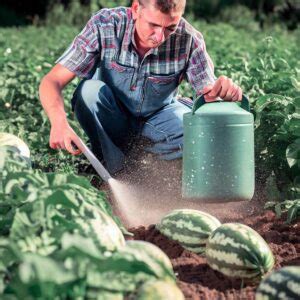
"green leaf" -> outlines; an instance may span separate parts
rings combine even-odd
[[[106,300],[123,300],[124,298],[123,293],[114,292],[110,291],[100,288],[88,288],[87,290],[86,297],[87,299]]]
[[[300,217],[300,199],[292,201],[294,202],[293,204],[288,210],[287,223],[289,224],[291,223]]]
[[[294,135],[298,137],[300,137],[300,114],[298,113],[294,113],[292,116],[292,117],[289,122],[289,128],[290,130],[293,134]]]
[[[99,249],[95,244],[92,238],[84,237],[78,234],[72,234],[66,233],[62,236],[61,243],[62,249],[64,253],[66,253],[71,249],[72,252],[72,248],[73,249],[79,253],[79,256],[83,256],[87,255],[92,257],[96,259],[101,259],[104,257],[103,256]]]
[[[157,278],[154,276],[143,272],[129,273],[122,271],[109,271],[100,272],[95,268],[91,266],[88,271],[87,278],[87,285],[89,288],[100,289],[108,290],[116,292],[122,292],[122,293],[135,291],[138,286],[147,281],[153,279]]]
[[[293,86],[299,93],[300,91],[300,81],[299,81],[294,77],[292,77],[290,78]]]
[[[50,258],[40,256],[36,254],[25,254],[24,259],[22,263],[19,268],[19,273],[21,281],[26,284],[34,282],[44,283],[51,282],[57,284],[62,284],[76,280],[76,276],[66,269],[59,263]]]
[[[295,143],[290,144],[287,149],[286,152],[286,156],[288,163],[291,168],[296,165],[298,165],[300,169],[300,138],[297,139],[293,142]]]

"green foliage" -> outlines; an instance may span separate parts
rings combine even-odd
[[[70,0],[67,6],[59,2],[54,2],[50,5],[46,15],[45,21],[40,23],[44,23],[48,26],[66,25],[70,26],[71,25],[79,27],[83,27],[90,17],[99,10],[103,8],[110,8],[120,6],[129,6],[132,1],[124,0],[113,0],[109,1],[97,0],[90,0],[86,5],[82,5],[79,0]]]
[[[47,12],[44,24],[47,26],[67,25],[69,26],[73,25],[76,26],[81,27],[87,22],[91,15],[91,11],[90,7],[81,5],[79,0],[71,0],[67,6],[67,7],[60,3],[55,3],[50,6]],[[96,12],[99,9],[95,9]]]
[[[219,13],[220,7],[220,1],[218,0],[204,0],[200,1],[194,0],[189,0],[191,1],[187,1],[186,10],[187,13],[192,13],[197,17],[201,16],[202,17],[206,19],[207,19]]]
[[[121,226],[120,221],[113,216],[111,208],[105,200],[105,195],[90,185],[90,182],[85,178],[73,174],[45,173],[36,170],[32,170],[25,161],[16,162],[15,157],[14,160],[4,156],[4,163],[0,164],[1,174],[0,206],[1,208],[0,216],[2,221],[7,219],[11,220],[11,217],[7,215],[8,210],[13,216],[19,215],[20,217],[16,222],[16,227],[10,228],[10,234],[15,235],[19,243],[22,239],[22,234],[18,235],[20,223],[24,232],[30,232],[31,229],[37,232],[41,232],[41,227],[52,228],[55,224],[63,229],[70,217],[76,218],[77,215],[83,218],[91,218],[99,210],[115,219],[116,223]],[[58,215],[66,219],[61,222],[55,223],[49,215],[53,216]],[[0,234],[4,235],[9,232],[3,222],[0,228]],[[30,215],[30,218],[24,217],[24,213]],[[36,211],[34,215],[32,211]]]
[[[221,10],[220,14],[218,15],[218,19],[223,22],[231,25],[236,28],[249,30],[254,31],[258,31],[259,29],[259,25],[255,20],[255,13],[248,8],[248,7],[241,5],[235,5],[234,7],[232,6],[225,7],[225,8]]]
[[[7,26],[45,24],[50,24],[51,26],[62,25],[74,25],[82,27],[91,14],[104,7],[130,6],[132,0],[32,0],[28,1],[10,0],[2,0],[0,10],[0,26]],[[235,16],[243,26],[247,25],[243,21],[243,17],[248,18],[249,14],[245,9],[241,9],[240,6],[249,8],[256,21],[258,21],[261,28],[278,24],[292,30],[296,29],[299,24],[300,17],[299,10],[299,0],[254,0],[203,0],[199,1],[193,0],[188,0],[186,10],[188,14],[193,14],[195,18],[202,18],[209,22],[214,23],[230,19],[230,23],[235,23]],[[252,18],[251,23],[257,25]]]
[[[130,6],[130,5],[132,1],[130,0],[91,0],[90,2],[90,6],[92,11],[96,11],[102,8],[107,7],[105,8],[110,8],[120,6]]]
[[[277,217],[279,218],[281,217],[283,213],[287,213],[287,218],[286,223],[290,224],[291,223],[299,219],[300,217],[300,199],[297,199],[293,200],[288,200],[281,202],[277,202],[271,201],[266,203],[265,205],[265,209],[274,209],[275,212]]]
[[[77,32],[74,28],[63,26],[59,28],[49,28],[49,29],[29,27],[29,28],[1,30],[0,37],[0,111],[0,132],[8,132],[16,135],[26,142],[30,149],[33,157],[33,165],[38,168],[51,172],[72,172],[76,173],[88,165],[87,161],[82,158],[71,156],[62,151],[58,152],[53,150],[48,146],[49,140],[50,125],[46,116],[39,103],[38,86],[43,75],[48,72],[53,65],[55,60],[62,54],[66,47],[72,40]],[[84,136],[82,130],[75,120],[70,108],[70,101],[66,101],[65,105],[68,117],[72,126],[79,135]],[[74,89],[78,81],[76,79],[64,92],[64,96],[70,100]]]
[[[106,295],[112,299],[123,299],[124,295],[135,291],[140,285],[149,280],[161,279],[175,283],[175,276],[173,272],[171,263],[166,256],[160,249],[149,243],[139,244],[125,244],[122,233],[115,230],[113,220],[109,221],[110,215],[127,235],[128,233],[117,218],[113,214],[102,193],[90,185],[89,181],[82,177],[71,174],[45,173],[32,169],[25,164],[17,164],[8,156],[3,155],[1,167],[0,206],[0,297],[10,299],[82,299],[93,298]],[[110,227],[101,227],[101,220]],[[107,217],[103,219],[98,217],[102,215]]]

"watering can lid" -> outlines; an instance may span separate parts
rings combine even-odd
[[[249,112],[250,110],[249,103],[248,99],[244,96],[242,101],[240,105],[234,102],[219,101],[206,103],[203,96],[202,96],[196,100],[195,100],[192,111],[184,115],[184,118],[193,124],[203,124],[207,125],[212,124],[224,124],[222,125],[231,124],[249,124],[253,123],[253,115]]]

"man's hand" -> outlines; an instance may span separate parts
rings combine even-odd
[[[62,149],[66,150],[73,155],[78,155],[82,153],[82,149],[80,141],[80,139],[74,131],[70,126],[67,121],[61,121],[63,122],[58,122],[54,124],[52,124],[50,134],[50,139],[49,143],[51,148],[54,149]],[[73,144],[78,148],[76,149],[71,145]]]
[[[204,96],[206,102],[211,102],[215,101],[219,97],[224,100],[227,101],[241,101],[242,99],[242,90],[240,87],[233,83],[231,79],[225,76],[220,76],[217,80],[214,85],[209,85],[203,88],[202,94],[206,94]]]
[[[83,148],[81,145],[81,141],[74,131],[69,125],[64,108],[62,93],[63,88],[76,77],[76,74],[70,71],[60,64],[56,64],[49,73],[44,76],[39,87],[40,97],[41,103],[50,121],[51,125],[49,144],[52,149],[64,149],[73,155],[77,155],[81,153]],[[72,144],[78,148],[76,149],[73,148]]]

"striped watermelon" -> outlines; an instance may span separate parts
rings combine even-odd
[[[90,211],[91,215],[91,219],[85,220],[81,217],[74,220],[80,227],[81,231],[86,237],[91,237],[97,246],[101,249],[110,251],[114,251],[119,249],[125,245],[125,240],[123,235],[120,229],[111,217],[100,210],[96,209]]]
[[[126,246],[119,251],[120,255],[127,257],[132,256],[132,260],[136,263],[140,263],[141,267],[141,271],[143,270],[147,273],[154,275],[156,278],[161,279],[168,281],[175,282],[176,279],[171,262],[167,255],[159,248],[153,244],[148,242],[142,241],[137,241],[131,240],[133,241],[126,241]]]
[[[5,148],[12,150],[19,153],[21,156],[27,159],[31,158],[30,157],[30,151],[26,143],[22,140],[16,136],[12,134],[8,133],[0,132],[0,148],[4,147]]]
[[[228,276],[254,280],[261,279],[262,276],[271,270],[274,264],[274,257],[268,245],[265,241],[256,231],[245,225],[237,223],[228,223],[220,226],[212,233],[208,240],[205,251],[208,264],[214,269]]]
[[[184,297],[181,291],[174,283],[159,280],[155,280],[153,281],[149,281],[144,283],[138,290],[137,296],[133,299],[140,300],[184,300]]]
[[[199,254],[204,253],[207,240],[209,236],[215,229],[222,224],[216,218],[209,214],[198,210],[186,209],[179,209],[173,211],[164,217],[156,227],[162,234],[166,236],[170,239],[178,242],[185,248],[191,251]]]
[[[289,266],[280,269],[272,273],[265,279],[261,282],[257,290],[256,295],[256,300],[300,300],[300,266]]]

